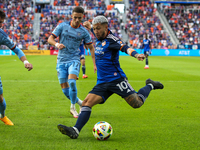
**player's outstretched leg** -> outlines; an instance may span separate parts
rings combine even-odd
[[[144,103],[149,95],[151,91],[151,90],[155,89],[153,90],[158,89],[163,89],[164,88],[163,84],[157,81],[154,81],[150,79],[147,79],[146,82],[146,86],[145,86],[138,91],[138,93],[137,93],[140,98],[143,102]]]
[[[79,132],[76,128],[72,127],[68,127],[64,125],[60,124],[56,127],[58,127],[59,131],[63,134],[68,136],[73,139],[77,139],[79,135]]]
[[[159,89],[163,89],[164,87],[164,85],[158,81],[154,81],[149,78],[149,79],[146,80],[146,85],[150,84],[154,86],[153,87],[154,90]]]
[[[10,119],[6,116],[5,115],[6,103],[4,98],[3,97],[3,101],[4,102],[0,103],[0,120],[4,122],[4,124],[9,125],[14,125]],[[1,94],[1,96],[2,96],[2,95]]]

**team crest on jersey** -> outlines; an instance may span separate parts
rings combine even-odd
[[[117,73],[115,71],[114,76],[117,76]]]
[[[77,32],[77,36],[80,37],[81,36],[81,32]]]
[[[106,41],[103,41],[102,44],[102,46],[105,46],[106,45]]]

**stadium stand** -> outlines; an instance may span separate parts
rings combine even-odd
[[[165,6],[164,4],[163,8],[163,12],[169,22],[169,23],[175,34],[179,40],[181,44],[187,45],[191,45],[200,43],[200,6],[189,5],[173,6]]]
[[[134,48],[141,48],[144,33],[148,33],[149,37],[152,42],[152,48],[158,48],[156,49],[165,48],[172,49],[177,47],[172,42],[168,32],[162,23],[157,14],[158,13],[157,8],[150,0],[124,0],[129,3],[129,7],[126,7],[124,14],[119,14],[118,10],[115,9],[114,4],[109,4],[102,0],[55,0],[50,4],[46,4],[41,7],[41,5],[34,5],[32,0],[6,0],[0,4],[0,8],[4,10],[7,15],[3,29],[16,44],[22,49],[28,49],[28,45],[37,45],[39,50],[54,49],[56,48],[47,44],[47,39],[55,27],[60,23],[66,20],[71,21],[71,13],[74,6],[82,6],[86,11],[83,21],[88,20],[91,22],[96,15],[104,15],[108,18],[110,27],[113,33],[127,43]],[[173,31],[169,33],[175,33],[176,36],[180,44],[185,45],[191,45],[200,43],[200,5],[162,5],[162,12],[166,18],[170,26],[169,26]],[[33,26],[36,24],[34,19],[38,20],[38,26]],[[38,36],[33,36],[36,32],[33,30],[37,30]],[[2,49],[8,49],[5,46],[1,46]],[[91,34],[93,41],[96,38]]]
[[[24,49],[28,49],[28,45],[33,44],[34,40],[32,37],[33,33],[33,27],[34,11],[33,4],[31,0],[25,0],[27,1],[21,0],[4,0],[1,4],[0,2],[0,7],[7,15],[3,28],[2,28],[9,36],[14,42],[15,43],[17,43],[19,48]],[[9,49],[5,46],[2,46],[2,49]]]
[[[152,48],[172,48],[172,43],[168,34],[164,29],[162,24],[159,19],[156,15],[156,7],[155,9],[153,2],[152,4],[150,0],[144,0],[140,1],[140,0],[137,1],[133,0],[129,0],[130,4],[130,8],[126,10],[127,18],[127,22],[125,26],[125,29],[129,37],[129,42],[133,48],[140,48],[141,46],[144,33],[148,33],[150,40],[151,38],[152,44]]]

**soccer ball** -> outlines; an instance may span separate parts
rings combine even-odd
[[[112,126],[108,123],[104,121],[99,121],[101,122],[97,122],[94,126],[93,129],[93,133],[94,137],[98,140],[106,140],[112,135],[113,131]]]

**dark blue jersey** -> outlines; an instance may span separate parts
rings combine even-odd
[[[143,39],[143,41],[144,53],[146,51],[150,51],[150,46],[151,40],[149,39]]]
[[[85,54],[84,43],[83,41],[82,41],[79,47],[80,53],[79,54],[80,56]]]
[[[121,69],[119,61],[119,52],[120,50],[129,54],[134,54],[132,55],[133,57],[136,52],[132,49],[130,48],[122,42],[119,38],[112,34],[113,33],[109,30],[107,35],[105,39],[103,40],[96,40],[95,57],[97,69],[97,84],[108,82],[124,77],[125,78],[126,76],[122,69]]]

